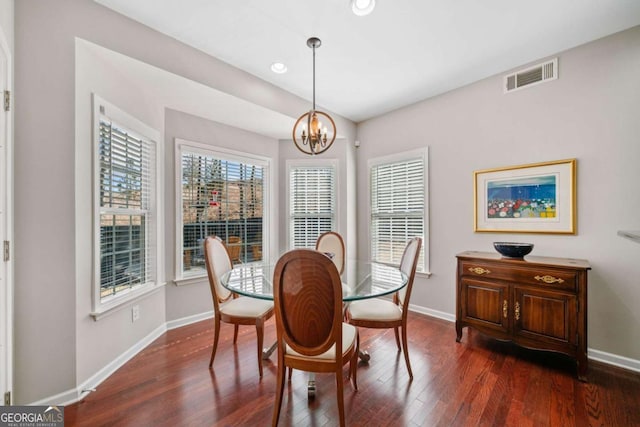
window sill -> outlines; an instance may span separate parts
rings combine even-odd
[[[426,278],[430,278],[432,274],[430,271],[428,272],[416,272],[416,276]]]
[[[179,278],[174,279],[173,282],[175,286],[182,286],[194,284],[198,283],[207,282],[208,280],[206,273],[203,275],[191,276]]]
[[[106,304],[102,307],[90,313],[90,315],[95,322],[114,313],[117,312],[126,307],[131,303],[141,300],[157,292],[164,287],[165,283],[160,283],[155,285],[147,287],[143,289],[137,290],[112,301]]]

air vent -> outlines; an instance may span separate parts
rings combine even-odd
[[[508,75],[504,77],[504,92],[507,93],[549,81],[554,80],[558,78],[558,57],[551,60],[516,72]]]

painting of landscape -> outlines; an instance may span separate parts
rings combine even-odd
[[[486,218],[505,219],[513,220],[518,219],[543,218],[550,219],[556,217],[557,177],[555,174],[534,176],[487,181]]]
[[[474,171],[474,232],[543,233],[576,234],[576,159],[560,160],[480,170]]]

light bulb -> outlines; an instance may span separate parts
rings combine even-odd
[[[351,0],[352,8],[353,13],[358,16],[363,16],[367,15],[371,13],[375,7],[375,0]]]

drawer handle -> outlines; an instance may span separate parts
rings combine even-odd
[[[491,271],[487,269],[485,269],[481,267],[470,267],[468,270],[471,272],[481,275],[483,274],[487,274],[491,273]]]
[[[503,317],[506,318],[508,317],[508,304],[507,300],[504,300],[503,303]]]
[[[520,306],[519,302],[516,302],[515,305],[515,319],[518,320],[520,319]]]
[[[534,277],[536,280],[544,282],[548,284],[559,283],[564,283],[564,280],[561,278],[557,278],[549,275],[546,275],[542,276],[536,276]]]

